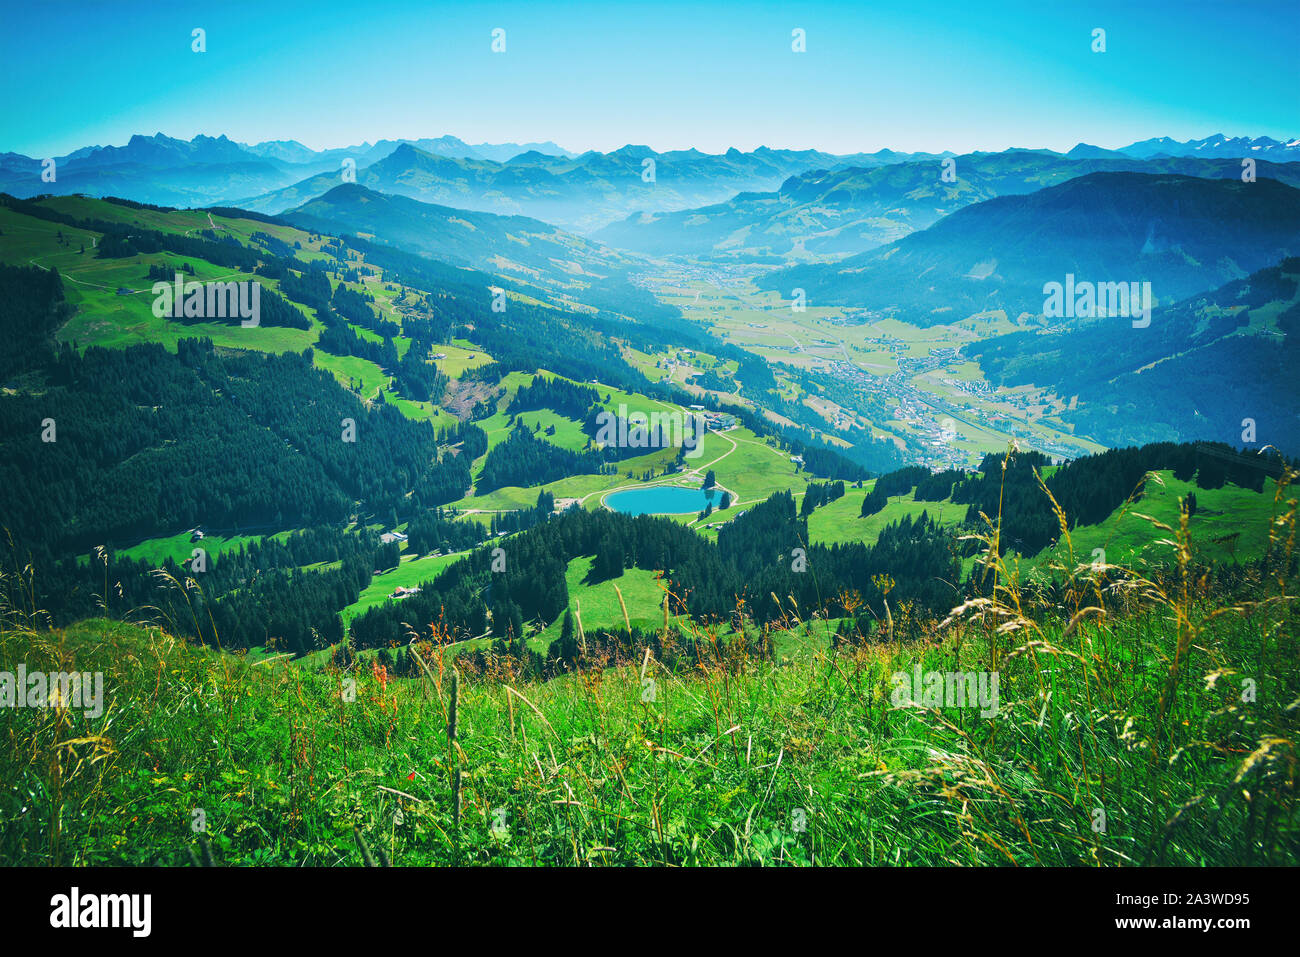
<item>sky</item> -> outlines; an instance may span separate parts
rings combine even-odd
[[[1295,0],[1121,0],[1117,2],[918,0],[823,3],[706,2],[528,3],[228,0],[202,2],[10,2],[0,16],[0,72],[7,95],[0,116],[0,151],[52,157],[86,145],[122,145],[133,134],[226,135],[239,142],[292,138],[318,150],[386,139],[455,135],[469,143],[551,141],[576,152],[635,144],[657,149],[814,148],[836,153],[891,149],[964,152],[1029,146],[1065,150],[1080,142],[1113,148],[1151,137],[1197,138],[1217,134],[1300,138],[1300,3]],[[206,31],[206,53],[192,51],[194,28]],[[795,29],[805,31],[806,52],[791,50]],[[505,30],[505,52],[492,52],[495,29]],[[1095,29],[1105,30],[1105,52],[1093,52]]]

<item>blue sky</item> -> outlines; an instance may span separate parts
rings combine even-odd
[[[0,117],[0,150],[47,157],[90,144],[122,144],[134,133],[225,134],[236,140],[295,139],[317,148],[450,133],[470,142],[551,140],[576,151],[642,143],[659,150],[693,147],[709,152],[763,145],[845,152],[882,149],[967,151],[1015,146],[1066,149],[1080,141],[1112,147],[1153,136],[1268,135],[1279,139],[1300,136],[1300,70],[1295,52],[1300,16],[1297,0],[1128,0],[1113,3],[916,0],[840,3],[554,3],[330,2],[97,2],[7,4],[0,54],[7,96]],[[207,30],[207,53],[190,51],[193,27]],[[506,29],[506,53],[491,53],[491,30]],[[806,30],[807,53],[791,52],[791,30]],[[1106,53],[1091,52],[1092,30],[1106,29]]]

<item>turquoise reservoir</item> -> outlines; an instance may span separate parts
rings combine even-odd
[[[609,495],[605,500],[605,504],[614,511],[630,515],[696,513],[704,510],[710,501],[717,507],[721,497],[720,491],[712,490],[712,499],[706,497],[702,489],[670,486],[658,486],[621,491]]]

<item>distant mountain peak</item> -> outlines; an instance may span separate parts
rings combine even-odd
[[[515,164],[520,165],[549,162],[562,157],[558,157],[554,154],[545,153],[535,149],[517,154],[506,161],[507,165]]]
[[[1113,150],[1081,142],[1064,154],[1067,158],[1076,159],[1109,158],[1123,158],[1126,154]]]
[[[1249,156],[1266,158],[1273,161],[1284,162],[1300,161],[1300,139],[1281,142],[1266,136],[1251,137],[1245,136],[1231,137],[1223,133],[1215,133],[1200,139],[1193,139],[1182,142],[1167,136],[1153,138],[1133,143],[1119,150],[1123,154],[1142,159],[1150,159],[1162,156],[1180,157],[1193,156],[1221,159],[1241,158]]]

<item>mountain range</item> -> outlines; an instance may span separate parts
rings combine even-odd
[[[1043,313],[1045,282],[1065,282],[1067,274],[1089,282],[1150,282],[1156,302],[1166,304],[1226,283],[1300,253],[1300,189],[1266,178],[1250,183],[1161,173],[1097,172],[1025,195],[1003,196],[962,208],[929,227],[882,247],[832,263],[801,264],[762,275],[756,283],[790,298],[794,289],[803,289],[809,304],[855,306],[891,314],[904,321],[923,326],[951,322],[979,312],[1003,310],[1011,320]]]
[[[289,224],[318,233],[353,236],[413,251],[446,263],[494,273],[561,293],[608,277],[627,267],[627,256],[546,223],[526,217],[498,215],[424,203],[402,196],[379,193],[359,184],[344,184],[278,217]]]
[[[295,208],[343,183],[343,161],[352,160],[361,185],[427,202],[507,215],[527,215],[585,234],[609,225],[629,248],[652,249],[658,241],[623,222],[635,214],[655,215],[723,204],[744,193],[791,193],[765,205],[777,213],[793,200],[787,222],[755,228],[755,211],[764,208],[762,197],[744,199],[734,214],[710,210],[685,216],[749,226],[744,237],[714,236],[716,223],[688,242],[744,249],[752,231],[756,242],[779,249],[808,222],[808,252],[849,253],[895,238],[906,228],[921,228],[957,206],[1013,190],[972,181],[935,197],[922,192],[895,209],[887,191],[878,201],[868,196],[855,219],[855,208],[821,218],[802,195],[838,186],[830,174],[856,172],[848,178],[862,178],[866,171],[908,163],[936,164],[953,153],[911,153],[888,150],[839,155],[813,150],[759,149],[707,154],[694,149],[660,152],[632,144],[610,152],[573,153],[553,143],[469,144],[454,136],[388,140],[317,151],[291,139],[242,144],[223,136],[198,135],[188,142],[161,134],[132,136],[125,146],[87,146],[55,158],[55,181],[44,181],[42,159],[11,152],[0,154],[0,190],[23,198],[44,193],[127,196],[139,202],[176,206],[232,205],[272,214]],[[1197,140],[1149,139],[1114,151],[1082,143],[1063,155],[1049,150],[1011,150],[1007,153],[1043,157],[1043,162],[1178,158],[1233,160],[1248,157],[1276,164],[1300,161],[1300,140],[1215,136]],[[846,192],[870,191],[875,183],[844,183]],[[1053,182],[1031,179],[1020,192]],[[787,183],[800,176],[812,177],[804,184]]]
[[[809,172],[792,177],[771,193],[742,193],[721,204],[665,213],[637,213],[595,232],[592,237],[612,246],[652,255],[688,255],[784,256],[792,259],[848,255],[867,251],[927,227],[960,208],[998,196],[1025,194],[1093,172],[1166,172],[1213,178],[1240,178],[1242,170],[1238,160],[1167,156],[1143,161],[1116,152],[1076,148],[1066,155],[1020,150],[962,155],[947,167],[932,161],[910,161],[873,169],[854,168]],[[1277,163],[1259,159],[1255,175],[1300,187],[1300,162]],[[945,169],[951,169],[952,182],[942,179]]]
[[[963,353],[977,360],[989,382],[1006,387],[1048,382],[1056,392],[1075,401],[1062,416],[1082,432],[1115,447],[1154,441],[1176,441],[1191,435],[1238,445],[1243,439],[1243,426],[1253,429],[1254,442],[1290,449],[1300,447],[1300,419],[1295,410],[1294,377],[1300,342],[1300,259],[1291,258],[1215,289],[1156,310],[1149,327],[1135,331],[1127,319],[1111,317],[1059,330],[1024,330],[967,345]]]
[[[842,157],[816,151],[773,150],[762,147],[748,154],[734,149],[719,155],[690,150],[658,153],[645,146],[629,145],[609,153],[588,152],[576,157],[553,156],[536,151],[521,154],[504,163],[437,154],[405,142],[382,158],[356,170],[356,182],[375,190],[459,208],[538,218],[581,233],[595,229],[637,210],[673,210],[725,200],[744,190],[774,188],[793,175],[813,169],[893,162],[893,157],[852,156]],[[327,191],[340,182],[340,171],[331,169],[266,195],[243,199],[235,205],[267,213],[281,213]]]
[[[346,158],[360,167],[378,161],[405,144],[433,154],[456,158],[498,162],[526,152],[563,157],[572,155],[553,143],[467,144],[453,136],[412,140],[389,140],[317,151],[293,140],[267,141],[251,145],[234,142],[225,136],[199,135],[188,141],[157,134],[150,136],[136,134],[123,146],[87,146],[53,158],[55,181],[43,180],[44,160],[12,152],[0,154],[0,190],[23,198],[44,193],[84,193],[95,196],[119,195],[154,204],[178,206],[221,204],[274,191],[325,171],[338,172]]]
[[[309,163],[320,160],[336,163],[346,156],[357,159],[359,164],[372,162],[389,154],[400,145],[408,144],[424,151],[453,158],[480,159],[503,162],[523,153],[536,152],[548,155],[571,157],[575,155],[552,142],[537,143],[469,144],[454,136],[446,135],[434,138],[385,140],[353,146],[315,151],[294,140],[268,141],[249,146],[242,144],[246,150],[260,156],[271,156],[294,163]]]

